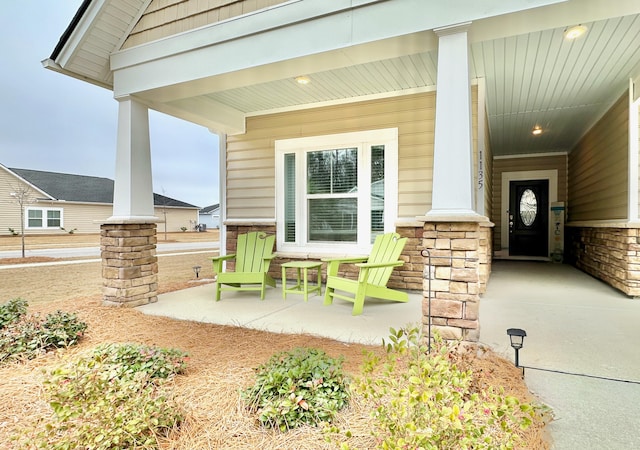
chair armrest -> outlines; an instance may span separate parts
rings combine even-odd
[[[223,261],[237,257],[236,256],[236,254],[227,254],[229,255],[225,255],[214,257],[209,257],[208,259],[212,260],[214,262],[219,261]]]
[[[395,267],[404,265],[405,261],[390,261],[392,262],[376,263],[361,263],[355,264],[357,267],[362,268],[372,268],[391,267]]]
[[[271,255],[265,256],[264,255],[263,260],[271,260],[277,257],[278,256],[277,253],[272,253]]]
[[[227,260],[234,259],[236,256],[236,254],[227,254],[229,255],[225,255],[214,257],[209,257],[210,260],[212,260],[213,266],[213,272],[216,274],[222,272],[222,268],[223,262]]]
[[[336,276],[339,270],[339,266],[343,263],[349,263],[351,264],[365,262],[368,258],[368,256],[359,256],[361,257],[341,258],[328,258],[320,260],[327,263],[327,276]]]

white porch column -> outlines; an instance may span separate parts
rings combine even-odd
[[[110,222],[157,222],[158,218],[154,216],[154,208],[149,129],[148,110],[146,106],[127,96],[119,99],[116,162],[113,207],[113,216],[107,220]]]
[[[472,121],[470,76],[469,71],[467,29],[471,22],[434,30],[439,37],[437,79],[432,202],[432,209],[427,213],[427,217],[435,216],[478,215],[475,211],[475,196],[473,186],[472,155]]]

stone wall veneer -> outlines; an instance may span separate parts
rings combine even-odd
[[[479,341],[479,318],[478,314],[480,294],[484,293],[491,269],[491,224],[487,222],[425,222],[423,234],[423,246],[427,251],[423,252],[424,260],[424,276],[423,325],[426,331],[429,324],[429,301],[431,316],[431,330],[440,334],[442,338],[452,340]]]
[[[640,296],[640,229],[632,227],[602,227],[566,226],[567,262],[581,270],[605,282],[629,296],[636,297]]]
[[[103,284],[103,304],[117,306],[135,307],[157,301],[158,280],[157,276],[158,270],[156,251],[156,223],[143,223],[137,224],[127,223],[125,224],[105,224],[101,226],[101,249]]]

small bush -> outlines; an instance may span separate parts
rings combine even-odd
[[[0,315],[4,325],[0,330],[0,362],[24,359],[32,359],[52,349],[75,345],[83,335],[87,327],[86,323],[78,320],[76,314],[59,311],[47,315],[43,321],[38,314],[26,315],[27,304],[24,300],[16,299],[4,305]]]
[[[130,448],[158,448],[158,436],[164,436],[182,421],[182,416],[166,384],[166,380],[184,371],[186,366],[186,354],[178,350],[157,348],[133,344],[110,344],[97,347],[92,353],[53,370],[47,374],[44,382],[45,394],[54,412],[53,422],[44,424],[44,429],[22,441],[35,443],[38,448],[70,449],[89,448],[98,450]]]
[[[446,448],[475,449],[513,448],[519,439],[518,431],[527,427],[536,413],[533,406],[521,403],[515,398],[493,390],[471,391],[473,372],[458,369],[452,359],[453,345],[436,337],[431,355],[427,353],[423,338],[418,328],[391,330],[389,341],[385,341],[386,360],[369,354],[363,367],[363,377],[354,384],[355,393],[362,395],[373,405],[372,417],[375,421],[373,433],[382,449],[430,449],[434,450]],[[344,443],[342,449],[350,448]]]
[[[273,355],[266,364],[261,365],[256,369],[257,375],[255,384],[241,393],[248,405],[250,410],[257,413],[259,422],[263,425],[284,431],[306,424],[315,426],[321,423],[330,423],[338,411],[347,404],[349,397],[347,379],[342,370],[342,359],[333,359],[320,350],[311,348],[297,348],[289,352],[283,352]]]
[[[0,329],[4,328],[8,325],[16,322],[22,318],[27,312],[28,304],[26,300],[20,298],[16,298],[8,301],[0,306]]]

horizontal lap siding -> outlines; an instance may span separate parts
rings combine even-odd
[[[485,189],[484,193],[485,211],[485,215],[489,216],[489,218],[492,222],[494,217],[493,210],[493,193],[497,189],[493,182],[493,158],[489,136],[490,136],[489,132],[488,119],[483,126],[485,127],[484,150],[484,185]],[[484,117],[488,117],[487,113]]]
[[[552,155],[550,156],[523,157],[513,158],[502,158],[493,160],[492,178],[493,180],[491,218],[495,225],[494,230],[494,237],[493,241],[495,250],[499,250],[501,246],[501,228],[504,210],[502,212],[502,196],[501,189],[503,172],[520,172],[546,170],[557,170],[558,178],[558,183],[557,190],[559,202],[567,202],[568,183],[567,172],[567,157],[564,155]]]
[[[569,190],[568,221],[627,219],[628,189],[628,126],[629,122],[628,93],[625,93],[582,139],[569,155],[569,177],[571,184]]]
[[[287,1],[288,0],[153,0],[134,28],[125,42],[122,48],[129,48],[200,27],[219,22]]]
[[[424,214],[428,210],[431,196],[433,146],[433,129],[435,109],[435,93],[426,93],[371,101],[247,118],[247,133],[240,135],[227,137],[227,219],[275,219],[275,140],[398,127],[399,131],[399,205],[398,216],[411,218]]]

